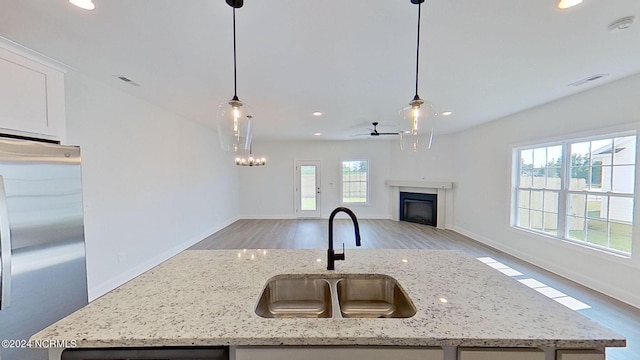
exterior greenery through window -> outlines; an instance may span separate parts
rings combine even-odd
[[[356,161],[342,161],[342,203],[368,203],[368,161],[364,160],[360,160]]]
[[[514,178],[514,226],[626,255],[631,254],[635,184],[636,135],[600,137],[577,141],[567,141],[555,144],[519,148],[514,151],[518,161]]]

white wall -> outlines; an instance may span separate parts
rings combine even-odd
[[[389,177],[390,161],[390,147],[394,142],[378,139],[353,141],[264,142],[254,141],[254,155],[267,157],[267,165],[262,167],[246,167],[240,169],[240,187],[242,191],[240,198],[240,213],[242,218],[295,218],[294,203],[294,166],[295,160],[321,160],[321,210],[323,218],[328,218],[334,208],[340,206],[341,161],[346,160],[369,160],[370,178],[370,203],[366,205],[347,205],[360,218],[390,218],[388,198],[388,189],[383,182]]]
[[[441,135],[435,132],[432,149],[413,152],[401,151],[399,143],[393,141],[393,146],[390,147],[391,154],[390,175],[394,180],[403,180],[452,181],[455,174],[456,164],[451,161],[456,151],[455,136],[447,135]],[[448,118],[443,118],[444,122]]]
[[[428,181],[445,181],[450,182],[454,180],[456,165],[452,160],[456,151],[455,137],[448,135],[439,135],[436,129],[432,148],[413,152],[402,151],[396,140],[390,148],[391,158],[389,176],[391,180]],[[449,229],[453,228],[455,213],[453,199],[455,195],[455,182],[453,191],[440,191],[438,202],[439,212],[444,209],[444,213],[438,212],[438,226]],[[389,189],[389,212],[393,219],[397,219],[399,215],[399,191],[413,191],[420,192],[426,190],[423,188],[404,188]]]
[[[538,143],[559,139],[598,134],[602,131],[640,129],[640,102],[637,97],[640,92],[640,74],[615,82],[465,131],[455,136],[456,149],[455,158],[450,160],[456,164],[455,183],[455,230],[540,266],[638,307],[640,306],[640,195],[635,197],[634,257],[629,259],[597,251],[566,242],[511,229],[509,216],[511,179],[511,148],[515,145]],[[636,190],[640,188],[636,180]]]
[[[216,132],[205,127],[186,120],[158,107],[74,72],[69,72],[66,77],[67,143],[80,146],[82,153],[89,296],[92,300],[236,220],[238,212],[237,170],[230,155],[221,152]]]

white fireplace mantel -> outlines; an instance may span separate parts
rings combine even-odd
[[[386,185],[391,188],[390,199],[392,219],[399,220],[399,210],[400,212],[399,196],[400,192],[411,192],[433,194],[438,194],[437,211],[438,215],[436,228],[452,228],[453,224],[453,181],[441,180],[391,180],[384,181]]]
[[[387,186],[396,187],[411,187],[420,188],[443,189],[453,189],[453,181],[430,181],[420,180],[416,181],[408,180],[386,180],[385,183]]]

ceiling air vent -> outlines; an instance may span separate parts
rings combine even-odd
[[[141,85],[137,83],[124,75],[114,75],[114,76],[122,81],[131,85],[139,87]]]
[[[619,19],[611,23],[607,28],[608,32],[619,32],[623,30],[626,30],[632,25],[635,18],[634,16],[628,16]]]
[[[587,83],[592,82],[596,80],[600,79],[609,75],[610,74],[595,74],[584,79],[577,81],[573,83],[569,84],[569,86],[580,86]]]

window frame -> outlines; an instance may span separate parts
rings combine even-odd
[[[634,256],[639,250],[634,244],[633,234],[637,233],[637,214],[633,213],[637,206],[635,201],[638,190],[638,161],[638,134],[636,130],[618,132],[612,132],[574,138],[566,138],[544,143],[532,143],[524,145],[512,146],[512,154],[510,222],[512,228],[580,245],[588,248],[626,257]],[[594,190],[594,178],[592,172],[597,165],[602,172],[603,163],[597,164],[593,157],[593,148],[589,149],[587,188],[579,190],[571,187],[572,169],[578,168],[572,162],[572,145],[587,142],[596,142],[602,140],[612,140],[612,151],[611,160],[614,160],[615,144],[615,139],[624,137],[635,137],[635,156],[632,161],[634,175],[632,181],[633,186],[631,192],[622,192],[616,191],[612,188],[605,191]],[[606,199],[608,209],[612,199],[631,199],[632,203],[630,247],[630,252],[611,247],[611,224],[625,224],[617,219],[612,219],[609,210],[603,221],[601,216],[597,220],[605,223],[607,227],[607,245],[601,245],[588,241],[587,235],[588,231],[584,229],[583,240],[572,236],[569,222],[581,219],[585,222],[582,228],[588,228],[588,220],[596,220],[588,216],[587,205],[589,196],[600,197]],[[533,179],[529,187],[523,187],[521,183],[522,177],[521,155],[522,151],[553,147],[561,145],[561,153],[560,190],[533,186]],[[521,198],[520,191],[529,191],[529,200],[533,191],[549,192],[557,192],[558,196],[557,213],[557,229],[555,234],[544,231],[544,226],[539,230],[532,227],[530,221],[528,226],[521,225],[520,220]],[[585,196],[585,210],[583,217],[571,212],[571,205],[572,195]],[[616,166],[629,166],[622,164],[617,165],[612,162],[608,166],[612,169]],[[532,161],[531,174],[537,166]],[[530,201],[527,209],[530,213],[532,207]],[[545,206],[543,202],[541,213],[545,213]],[[600,176],[600,189],[604,179]],[[549,168],[548,157],[545,169]]]
[[[342,160],[340,163],[340,203],[343,205],[368,205],[370,202],[370,164],[371,162],[367,159],[350,159],[346,160]],[[359,202],[355,201],[349,202],[344,201],[345,199],[345,179],[343,170],[346,163],[350,163],[353,162],[365,162],[367,167],[366,178],[364,181],[348,181],[353,182],[364,183],[366,187],[365,196],[366,197],[364,202]]]

